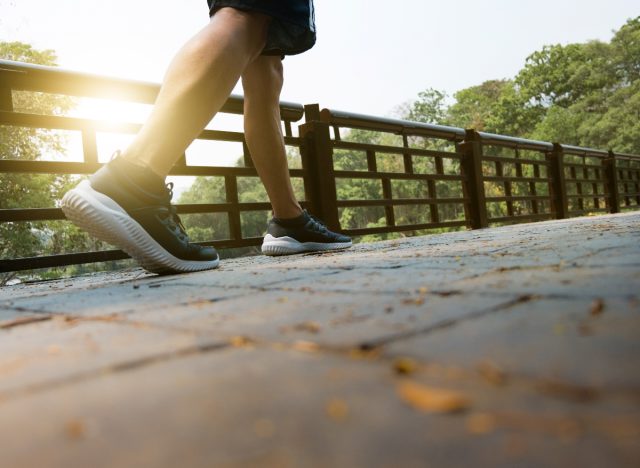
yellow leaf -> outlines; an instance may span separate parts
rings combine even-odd
[[[465,424],[467,429],[470,433],[477,434],[486,434],[491,432],[495,429],[496,425],[496,418],[488,413],[474,413],[468,417]]]
[[[327,415],[333,420],[338,422],[343,421],[347,418],[349,410],[348,405],[345,400],[334,398],[327,403],[326,407]]]
[[[407,357],[398,357],[393,363],[393,368],[396,373],[406,375],[414,373],[418,367],[418,363],[414,359]]]
[[[470,407],[470,400],[460,393],[450,390],[430,387],[407,380],[400,382],[397,386],[397,391],[401,399],[413,407],[424,412],[443,413],[451,413],[463,411]]]
[[[236,347],[249,347],[253,345],[254,343],[252,339],[248,337],[244,336],[235,336],[230,339],[230,342],[231,346]]]
[[[319,348],[318,344],[308,341],[299,340],[294,343],[292,347],[296,350],[300,351],[314,353],[312,352],[316,352],[320,349]]]

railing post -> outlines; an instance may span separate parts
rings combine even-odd
[[[609,208],[610,213],[620,213],[620,200],[618,179],[618,175],[616,165],[616,157],[614,151],[609,151],[609,156],[604,160],[606,181],[607,190],[608,194]]]
[[[97,145],[95,129],[93,128],[87,128],[82,131],[82,142],[84,162],[90,164],[98,164],[98,160]]]
[[[463,153],[462,164],[462,168],[466,178],[464,185],[467,199],[469,199],[468,209],[469,217],[469,224],[472,229],[479,229],[488,227],[488,219],[484,186],[482,174],[482,145],[480,136],[475,130],[467,129],[464,142],[459,145]]]
[[[302,139],[301,154],[306,199],[311,202],[313,212],[326,224],[329,229],[336,230],[340,229],[339,217],[337,205],[337,193],[333,162],[333,153],[330,134],[330,127],[328,123],[320,121],[319,105],[305,105],[305,123],[299,127],[299,133]]]
[[[230,239],[236,241],[242,239],[242,225],[240,213],[238,205],[239,201],[237,183],[237,178],[233,175],[225,175],[225,183],[226,201],[230,206],[228,213],[228,218]]]
[[[546,155],[549,167],[551,182],[552,201],[556,219],[564,219],[568,217],[568,200],[567,195],[563,161],[564,157],[562,145],[554,143],[552,152]]]
[[[6,111],[11,112],[13,111],[13,107],[12,92],[10,88],[4,87],[0,85],[0,111]]]

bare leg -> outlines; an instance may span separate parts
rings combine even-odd
[[[197,34],[181,49],[172,62],[167,72],[160,92],[151,115],[133,142],[124,152],[125,158],[140,165],[147,166],[164,178],[178,159],[225,102],[244,70],[260,53],[264,46],[270,18],[262,14],[245,12],[231,8],[221,8],[211,19],[210,23]]]
[[[296,218],[302,213],[293,193],[289,177],[279,109],[279,97],[283,81],[281,59],[258,56],[264,48],[270,20],[268,16],[222,7],[213,17],[209,24],[184,46],[170,66],[151,115],[123,156],[115,159],[64,195],[61,206],[68,218],[91,234],[124,250],[150,272],[171,273],[205,270],[218,267],[219,257],[214,248],[190,243],[175,211],[169,204],[170,191],[154,190],[154,185],[161,183],[148,173],[153,170],[162,180],[188,146],[223,105],[236,82],[242,76],[245,89],[245,127],[247,142],[278,218]],[[270,221],[262,248],[263,253],[274,255],[349,247],[352,243],[349,238],[329,231],[319,222],[307,216],[285,221],[274,219]]]
[[[270,56],[260,56],[248,65],[242,76],[245,101],[244,106],[244,118],[245,136],[253,161],[271,202],[274,214],[277,218],[294,218],[301,214],[302,210],[295,198],[289,175],[285,147],[282,133],[279,102],[283,81],[283,69],[280,57]]]

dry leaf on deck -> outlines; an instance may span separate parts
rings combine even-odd
[[[415,408],[425,412],[444,413],[451,413],[463,411],[470,407],[470,400],[463,395],[455,391],[444,389],[430,387],[410,381],[406,380],[401,382],[397,385],[397,391],[401,399]]]

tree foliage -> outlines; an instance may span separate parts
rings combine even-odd
[[[438,123],[515,136],[605,149],[609,148],[622,152],[640,152],[640,17],[627,21],[615,34],[610,42],[594,41],[564,45],[548,45],[530,55],[515,79],[491,80],[454,93],[455,102],[448,106],[444,105],[444,92],[431,89],[421,92],[404,117],[412,120]]]

